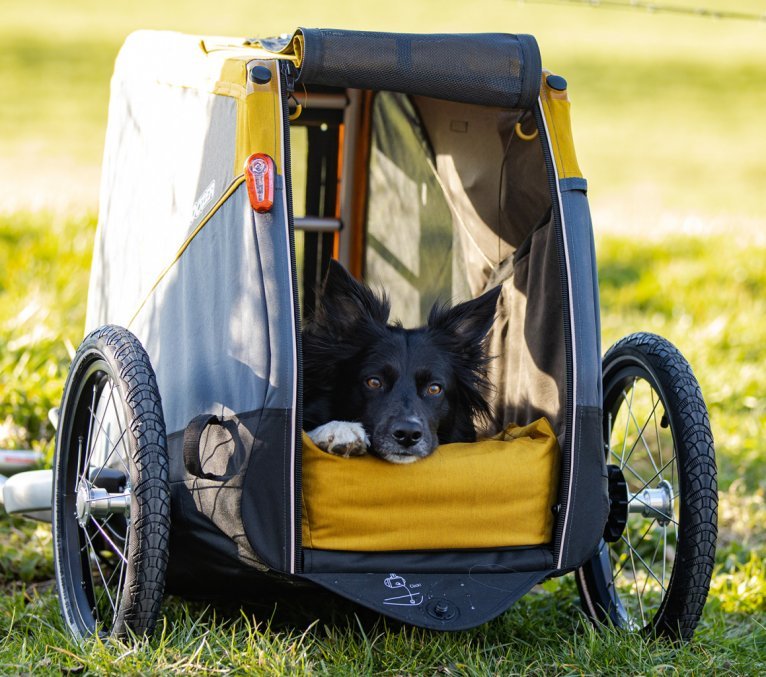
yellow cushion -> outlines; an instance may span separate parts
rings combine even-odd
[[[512,424],[496,437],[478,442],[443,445],[431,456],[410,465],[395,465],[370,456],[343,458],[319,450],[304,433],[303,438],[303,546],[316,549],[358,551],[380,551],[503,547],[540,545],[552,541],[552,507],[556,501],[560,455],[556,437],[546,419],[542,418],[522,428]]]

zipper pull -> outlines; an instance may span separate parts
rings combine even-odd
[[[292,62],[288,61],[280,61],[280,69],[285,79],[286,90],[291,94],[295,91],[295,83],[297,75],[297,70]]]

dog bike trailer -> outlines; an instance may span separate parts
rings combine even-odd
[[[117,59],[112,85],[85,337],[72,363],[61,406],[53,476],[54,563],[62,612],[72,634],[151,632],[165,591],[210,599],[256,599],[279,586],[322,586],[382,613],[427,628],[451,630],[476,626],[500,614],[537,582],[575,570],[588,615],[624,627],[689,637],[698,621],[710,577],[715,535],[715,467],[706,410],[693,375],[680,354],[660,338],[638,334],[612,348],[602,370],[596,267],[585,183],[574,152],[565,79],[542,70],[535,38],[521,34],[421,35],[302,29],[289,37],[271,40],[203,38],[164,32],[137,32],[128,38]],[[410,467],[393,467],[371,458],[345,460],[322,455],[302,438],[301,321],[315,308],[317,286],[331,258],[389,295],[395,317],[417,325],[436,299],[465,300],[502,285],[490,341],[493,420],[484,446],[458,445]]]

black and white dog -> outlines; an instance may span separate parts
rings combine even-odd
[[[494,288],[476,299],[451,307],[436,305],[431,309],[426,326],[414,329],[388,323],[390,308],[388,300],[357,281],[337,262],[331,261],[314,314],[303,329],[304,401],[304,427],[317,446],[335,455],[350,456],[370,453],[392,463],[409,463],[430,455],[439,444],[474,441],[476,437],[474,421],[489,416],[487,369],[486,336],[493,323],[500,287]]]

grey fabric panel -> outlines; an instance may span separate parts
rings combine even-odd
[[[594,242],[589,209],[586,196],[587,184],[584,179],[562,179],[560,184],[569,260],[569,275],[571,284],[577,368],[576,399],[579,405],[601,408],[602,404],[600,325],[599,297]]]
[[[199,449],[203,472],[218,472],[219,478],[200,478],[187,473],[183,458],[183,433],[177,433],[169,436],[170,476],[174,505],[173,529],[176,533],[174,548],[178,549],[203,548],[205,543],[220,551],[221,556],[263,571],[268,569],[289,570],[288,540],[291,530],[289,506],[290,448],[293,435],[291,411],[262,409],[224,418],[219,424],[210,424],[201,435]],[[183,567],[187,571],[194,570],[194,564]]]
[[[201,413],[224,415],[265,407],[292,408],[293,355],[291,323],[292,302],[289,293],[287,246],[278,229],[263,221],[254,224],[246,190],[243,184],[221,207],[195,238],[156,290],[131,327],[146,347],[157,375],[168,432],[183,430],[190,419]],[[281,210],[281,200],[275,200],[275,210]]]
[[[515,262],[512,278],[505,283],[498,307],[498,314],[490,339],[490,353],[496,357],[490,366],[490,376],[496,392],[494,432],[509,422],[526,424],[542,416],[548,418],[561,443],[564,429],[566,406],[567,365],[562,323],[563,313],[558,250],[553,222],[549,222],[532,233],[526,253]]]
[[[235,129],[237,117],[237,100],[190,88],[174,87],[151,82],[122,81],[118,72],[113,79],[105,153],[102,174],[98,232],[95,239],[89,288],[86,332],[109,322],[126,326],[161,273],[172,260],[181,245],[234,180]]]
[[[291,448],[295,438],[294,422],[291,410],[279,409],[267,409],[262,411],[257,426],[257,434],[245,476],[241,500],[242,510],[242,519],[247,536],[263,562],[273,569],[288,573],[292,568],[292,556],[291,547],[294,528],[300,530],[301,521],[300,512],[292,512],[291,495],[292,472]]]

